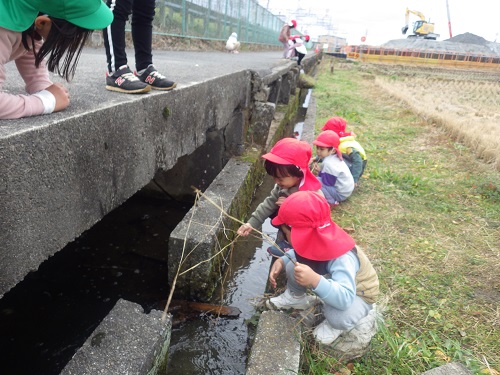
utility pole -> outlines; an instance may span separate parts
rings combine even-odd
[[[449,9],[448,0],[446,0],[447,13],[448,19],[448,25],[450,38],[452,38],[452,33],[451,24],[450,13]]]

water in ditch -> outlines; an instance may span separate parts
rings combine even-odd
[[[167,297],[169,291],[167,272],[167,246],[170,233],[191,207],[192,202],[179,202],[169,199],[159,199],[141,194],[137,194],[71,243],[44,262],[0,299],[0,368],[2,373],[17,374],[58,375],[120,298],[139,304],[147,312]],[[167,375],[214,374],[244,374],[248,355],[249,327],[247,323],[255,313],[254,302],[259,300],[264,293],[271,259],[266,250],[267,246],[261,239],[248,237],[239,240],[232,253],[231,262],[225,283],[213,302],[236,307],[241,310],[240,317],[232,319],[203,315],[175,326],[173,330],[167,370]],[[258,188],[252,209],[268,195],[273,185],[270,177]],[[272,236],[275,230],[267,221],[262,228],[265,233]],[[299,122],[294,130],[301,134],[303,122]]]
[[[185,203],[136,194],[89,230],[40,265],[39,269],[32,272],[0,299],[0,372],[4,374],[58,375],[67,363],[111,310],[120,297],[138,304],[147,311],[156,303],[167,298],[168,288],[166,253],[170,233],[193,205],[189,202]]]
[[[0,372],[7,374],[57,375],[111,310],[119,298],[139,304],[147,311],[167,298],[169,290],[167,274],[166,250],[170,233],[190,209],[191,204],[150,197],[138,194],[110,213],[92,228],[40,265],[39,269],[28,274],[23,281],[4,295],[0,302]],[[233,252],[231,268],[222,303],[240,308],[242,312],[238,319],[230,319],[201,316],[174,327],[170,364],[174,369],[168,374],[244,374],[246,357],[247,331],[245,320],[253,315],[252,299],[262,295],[266,281],[270,258],[262,250],[262,240],[242,240]],[[259,189],[268,194],[272,186]],[[275,229],[271,226],[267,231],[271,233]]]
[[[246,365],[248,354],[250,331],[252,327],[251,319],[256,310],[255,305],[263,297],[266,286],[271,257],[267,252],[267,243],[261,239],[250,236],[238,240],[232,252],[231,260],[226,277],[227,282],[223,284],[212,302],[239,308],[241,312],[240,316],[232,319],[202,315],[197,319],[184,322],[173,328],[169,352],[167,374],[172,375],[180,374],[185,375],[232,375],[245,374]],[[267,196],[273,187],[272,179],[266,178],[263,183],[257,190],[255,200],[251,210]],[[277,230],[266,220],[261,231],[273,237]]]
[[[256,306],[263,297],[266,287],[271,258],[267,251],[269,244],[259,238],[239,238],[233,250],[229,271],[226,277],[228,281],[221,286],[221,292],[215,295],[213,303],[236,307],[241,310],[241,314],[237,319],[217,318],[210,316],[201,316],[197,319],[185,322],[172,329],[172,334],[168,360],[167,375],[245,375],[249,348],[249,342],[252,335],[253,323],[252,317],[256,314]],[[290,135],[300,139],[303,131],[304,121],[312,90],[308,90],[301,99],[302,104],[299,109],[293,131]],[[250,212],[269,195],[274,183],[270,177],[266,177],[257,190]],[[261,230],[273,239],[277,231],[267,219]]]

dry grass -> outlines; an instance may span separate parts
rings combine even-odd
[[[429,76],[429,69],[412,68],[411,74],[404,74],[405,67],[387,67],[386,71],[378,67],[376,83],[392,96],[402,100],[410,106],[419,116],[442,126],[454,139],[470,148],[476,156],[494,165],[496,169],[500,171],[500,98],[500,72],[488,72],[472,76],[468,71],[435,69],[433,74]]]

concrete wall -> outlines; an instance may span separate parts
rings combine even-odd
[[[214,289],[224,270],[225,258],[231,251],[227,246],[234,239],[236,230],[241,224],[234,219],[244,222],[249,214],[248,210],[254,191],[264,175],[260,155],[265,152],[279,139],[292,133],[293,121],[297,112],[301,91],[296,89],[299,78],[299,69],[278,70],[264,77],[254,76],[254,104],[249,126],[246,136],[246,148],[257,150],[253,164],[232,158],[205,192],[206,197],[200,198],[170,235],[168,259],[169,279],[170,286],[175,281],[175,291],[178,296],[207,301],[211,298]],[[286,105],[285,116],[275,121],[276,105]],[[305,70],[314,70],[317,59],[309,59]]]
[[[78,107],[79,103],[73,104],[76,111],[1,123],[0,132],[0,296],[20,282],[29,271],[36,270],[41,263],[95,224],[108,213],[156,178],[176,197],[185,195],[192,184],[205,188],[232,156],[240,154],[252,123],[257,123],[261,112],[254,109],[262,102],[268,102],[262,92],[293,68],[294,64],[290,62],[267,69],[245,69],[203,80],[167,93],[139,96],[117,101],[112,96],[101,102],[89,101],[84,108]],[[96,89],[82,87],[82,92]]]
[[[244,71],[222,77],[214,81],[179,89],[172,95],[156,95],[138,99],[131,112],[129,103],[116,104],[107,108],[53,123],[48,126],[1,139],[0,153],[1,170],[5,171],[0,189],[1,213],[0,296],[9,290],[30,271],[93,225],[109,212],[150,182],[159,171],[166,171],[173,167],[179,158],[193,152],[205,143],[210,134],[235,123],[235,112],[250,106],[251,72]],[[242,116],[238,126],[243,127]]]

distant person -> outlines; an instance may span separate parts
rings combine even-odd
[[[343,160],[342,155],[338,148],[340,143],[338,135],[333,130],[327,130],[320,133],[312,143],[316,146],[317,160],[313,161],[313,168],[318,174],[318,178],[322,185],[321,190],[331,207],[335,207],[341,202],[346,200],[352,193],[354,189],[354,179],[347,165]]]
[[[367,156],[363,147],[355,140],[356,136],[353,132],[347,132],[346,129],[347,121],[341,117],[335,116],[328,120],[322,128],[322,130],[331,130],[337,133],[340,138],[339,150],[341,151],[343,159],[350,169],[352,175],[356,186],[358,186],[359,180],[364,172],[367,162]]]
[[[294,20],[290,20],[290,21],[284,24],[281,29],[278,39],[283,45],[283,58],[287,58],[289,47],[288,41],[289,41],[291,34],[291,30],[292,28],[296,28],[297,24],[298,23]]]
[[[343,118],[339,116],[334,116],[329,119],[328,119],[324,125],[321,129],[322,130],[332,130],[336,132],[339,137],[354,136],[356,135],[352,132],[348,132],[346,131],[347,121]]]
[[[307,50],[304,43],[305,39],[303,41],[302,37],[299,37],[292,40],[293,44],[290,46],[295,50],[295,54],[297,57],[297,63],[300,67],[301,66],[301,62],[307,53]],[[309,38],[309,35],[305,37]],[[307,41],[309,40],[308,38]]]
[[[136,94],[148,92],[152,89],[167,91],[176,87],[176,83],[159,72],[153,64],[152,51],[152,39],[153,21],[155,13],[155,0],[105,0],[114,15],[114,21],[103,32],[107,61],[106,89],[113,91],[131,94]],[[125,30],[125,23],[132,14],[131,31],[135,54],[135,73],[129,67],[126,53]]]
[[[101,0],[19,0],[9,1],[1,0],[0,5],[0,90],[5,80],[5,64],[13,60],[23,80],[28,95],[17,95],[0,91],[0,119],[14,119],[62,111],[70,105],[69,91],[61,84],[51,82],[48,71],[57,73],[69,81],[73,77],[82,48],[94,29],[100,29],[111,23],[113,15]]]
[[[242,236],[247,236],[251,233],[253,229],[260,229],[265,220],[270,217],[274,217],[282,204],[288,196],[300,190],[309,190],[316,191],[321,194],[321,185],[317,178],[311,173],[308,166],[312,153],[311,147],[307,142],[299,140],[295,138],[283,138],[277,142],[271,150],[266,154],[261,157],[265,159],[264,164],[267,174],[274,178],[275,184],[270,194],[256,209],[251,215],[247,223],[241,225],[236,234]],[[289,246],[280,229],[277,235],[276,242],[282,251]],[[276,250],[278,255],[282,253],[279,250],[270,248],[269,252],[273,255],[273,250]]]
[[[292,309],[307,310],[322,301],[324,320],[313,330],[313,336],[318,343],[333,346],[336,339],[361,325],[369,327],[354,341],[355,345],[365,347],[376,332],[376,324],[374,310],[379,291],[379,280],[376,272],[367,256],[356,244],[354,240],[331,219],[329,206],[325,198],[312,191],[299,191],[287,198],[283,203],[276,217],[272,221],[272,225],[285,227],[285,235],[292,247],[289,251],[274,262],[269,273],[269,280],[272,287],[277,288],[277,278],[284,269],[286,271],[287,283],[285,292],[266,301],[267,308],[285,310]],[[308,295],[308,289],[313,293]]]
[[[235,32],[233,32],[228,39],[226,43],[226,50],[231,53],[239,53],[240,43],[237,39],[237,33]]]

